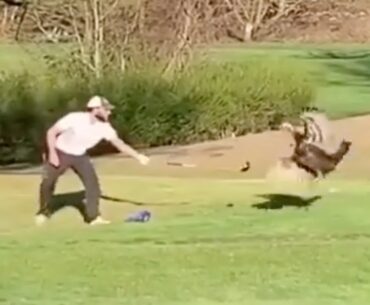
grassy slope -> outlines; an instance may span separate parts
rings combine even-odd
[[[56,50],[60,49],[49,45],[19,44],[18,44],[1,44],[0,49],[0,69],[6,71],[19,71],[25,69],[33,73],[35,72],[42,71],[43,66],[41,64],[43,55],[53,51],[54,49]]]
[[[317,105],[330,113],[333,117],[340,117],[370,112],[370,88],[368,84],[370,77],[370,54],[366,45],[323,45],[317,46],[313,45],[275,44],[259,44],[248,47],[235,46],[231,45],[211,48],[209,52],[213,58],[225,60],[242,61],[247,60],[251,56],[287,57],[296,59],[310,71],[319,88],[316,101]],[[42,65],[39,64],[43,53],[64,52],[67,48],[50,45],[15,45],[3,44],[0,49],[0,67],[4,70],[18,70],[24,68],[33,71],[42,71]]]
[[[247,48],[238,46],[215,48],[211,50],[211,54],[217,58],[224,60],[242,61],[247,60],[251,56],[286,57],[297,60],[304,67],[309,70],[318,86],[316,102],[317,106],[327,111],[333,117],[342,117],[366,113],[370,112],[370,87],[368,86],[370,79],[370,54],[368,50],[368,46],[360,45],[324,45],[320,46],[310,45],[270,45],[266,44]]]
[[[117,223],[104,228],[86,228],[80,222],[78,214],[72,210],[63,210],[44,228],[33,228],[30,215],[34,212],[38,179],[31,177],[0,177],[0,182],[4,190],[1,194],[0,213],[4,216],[0,224],[1,241],[0,246],[0,304],[144,304],[197,304],[201,305],[216,304],[313,304],[369,304],[370,262],[369,240],[370,219],[367,215],[367,195],[370,190],[367,184],[340,184],[341,193],[328,194],[313,204],[309,211],[292,207],[268,211],[255,209],[250,205],[266,201],[255,195],[273,192],[264,186],[235,181],[226,182],[210,180],[143,179],[106,177],[102,181],[104,191],[111,196],[121,197],[148,204],[142,207],[127,203],[103,202],[103,212]],[[153,222],[141,225],[123,224],[122,220],[129,212],[143,208],[150,209],[154,214]],[[77,180],[67,176],[61,180],[57,193],[78,190]],[[274,205],[292,203],[291,199],[273,201]],[[233,209],[225,206],[229,203],[234,203]],[[320,191],[325,191],[329,185],[324,185]],[[14,188],[23,190],[18,193],[14,193]]]

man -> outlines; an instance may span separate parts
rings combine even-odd
[[[36,215],[36,225],[42,225],[50,216],[49,204],[53,194],[57,180],[69,167],[78,175],[85,187],[86,193],[86,220],[90,225],[101,224],[106,224],[110,222],[101,217],[99,211],[100,188],[97,176],[93,166],[87,154],[87,150],[98,144],[102,140],[106,140],[113,144],[120,152],[126,153],[135,158],[143,165],[148,164],[149,160],[147,156],[140,154],[126,144],[118,137],[117,133],[109,122],[109,117],[114,107],[104,97],[94,96],[87,102],[87,111],[81,112],[72,112],[59,119],[47,132],[46,140],[47,152],[45,163],[44,173],[40,187],[39,202],[39,209]]]

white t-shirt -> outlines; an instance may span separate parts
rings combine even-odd
[[[61,132],[56,140],[56,148],[61,151],[73,155],[82,155],[86,153],[86,151],[94,146],[104,139],[109,141],[118,138],[117,132],[114,129],[109,122],[104,122],[98,121],[92,122],[90,114],[87,112],[72,112],[63,117],[56,122],[56,126]]]

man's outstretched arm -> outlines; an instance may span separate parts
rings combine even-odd
[[[118,138],[111,139],[110,141],[121,153],[125,153],[129,155],[137,160],[142,164],[144,165],[148,164],[149,160],[149,158],[148,157],[144,155],[139,153],[130,146],[125,143],[124,141],[117,137]]]

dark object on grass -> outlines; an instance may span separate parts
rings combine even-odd
[[[250,162],[248,161],[246,161],[244,165],[240,170],[241,172],[245,172],[249,170],[250,168]]]
[[[145,210],[131,214],[128,218],[126,218],[125,222],[148,222],[151,218],[151,214],[149,211]]]
[[[185,163],[179,162],[175,162],[167,161],[167,165],[174,166],[183,167],[185,167],[192,168],[197,166],[194,164]]]
[[[225,206],[230,207],[234,207],[234,204],[233,203],[229,203]]]

